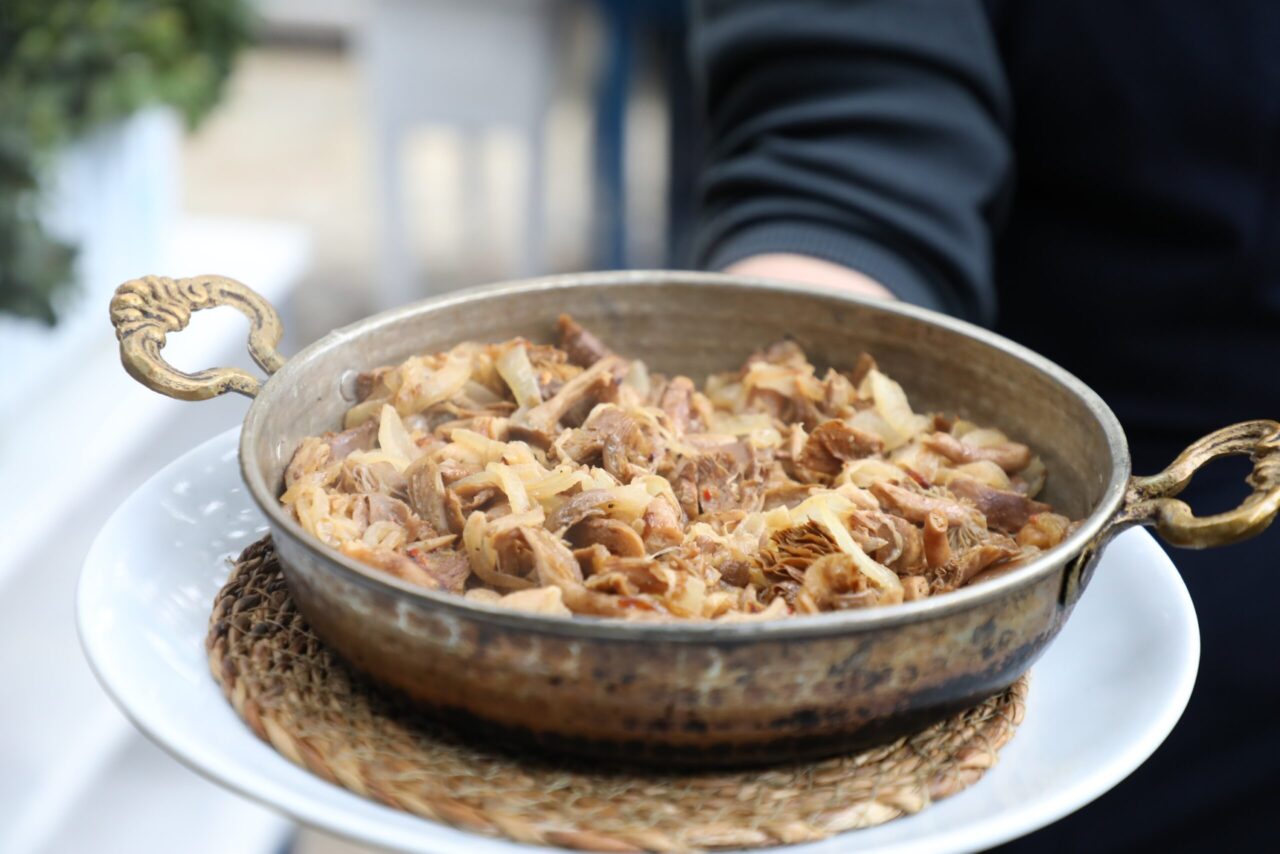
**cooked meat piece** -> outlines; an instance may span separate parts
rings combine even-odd
[[[406,581],[434,590],[442,589],[442,584],[435,576],[424,569],[415,561],[407,556],[388,549],[371,547],[360,540],[353,540],[343,544],[339,549],[347,556]]]
[[[342,461],[351,453],[358,450],[369,450],[374,447],[377,437],[377,424],[371,420],[353,428],[335,433],[327,433],[322,437],[331,449],[331,457],[333,461]]]
[[[448,494],[454,497],[458,504],[461,514],[464,519],[473,512],[483,507],[499,495],[499,491],[491,487],[481,487],[464,490],[448,490]]]
[[[699,503],[696,460],[682,457],[676,464],[673,472],[668,477],[682,513],[686,518],[693,519],[699,515]]]
[[[900,539],[892,522],[893,516],[887,513],[859,509],[850,515],[848,522],[853,538],[864,551],[871,555],[879,562],[885,562],[897,557],[901,549]]]
[[[600,465],[603,448],[603,437],[598,433],[589,430],[584,427],[574,428],[563,433],[551,451],[553,457],[585,465]]]
[[[581,568],[574,556],[561,541],[543,528],[526,527],[521,529],[533,554],[538,578],[542,584],[560,586],[565,604],[573,612],[598,616],[619,617],[634,619],[652,619],[664,617],[667,612],[654,601],[636,596],[613,595],[588,589],[582,580]],[[627,564],[611,564],[612,561],[633,561],[637,559],[607,558],[602,574]]]
[[[807,429],[813,429],[826,418],[813,401],[801,394],[790,396],[771,388],[753,388],[747,401],[749,411],[763,412],[783,423],[799,423]]]
[[[945,413],[933,413],[931,426],[934,431],[949,434],[953,428],[956,420],[953,416]]]
[[[412,533],[417,534],[411,524],[418,521],[409,506],[402,501],[383,494],[371,494],[366,496],[369,508],[369,523],[383,521],[394,522],[402,527],[409,528]]]
[[[948,482],[948,490],[958,497],[971,501],[985,516],[989,527],[1008,533],[1014,533],[1026,525],[1029,519],[1036,514],[1051,510],[1049,505],[1033,500],[1020,493],[998,489],[969,478],[957,477]]]
[[[879,437],[856,428],[840,420],[828,420],[818,425],[808,437],[797,461],[803,467],[832,476],[840,472],[845,462],[864,458],[883,451],[883,442]]]
[[[563,587],[562,592],[565,604],[574,613],[592,616],[620,618],[637,621],[660,621],[670,619],[670,612],[662,606],[658,600],[645,596],[616,595],[592,590],[584,586]]]
[[[886,482],[875,482],[869,489],[881,502],[896,510],[907,520],[917,523],[924,523],[930,513],[936,510],[942,513],[950,526],[955,527],[970,523],[985,527],[985,521],[977,509],[956,501],[912,490]]]
[[[332,462],[332,451],[328,444],[320,438],[308,437],[299,444],[285,470],[284,482],[287,489],[310,474],[323,472]],[[329,480],[331,476],[324,479]]]
[[[535,566],[535,558],[522,533],[518,528],[509,528],[496,534],[491,542],[496,555],[495,566],[496,571],[505,577],[521,580],[527,582],[520,587],[532,587],[544,582],[537,580]]]
[[[612,557],[606,560],[601,568],[601,572],[588,579],[586,583],[588,589],[626,596],[636,596],[642,594],[658,594],[665,593],[669,585],[667,579],[659,570],[658,564],[646,558],[633,557]]]
[[[582,402],[600,394],[602,387],[612,386],[618,380],[615,375],[625,368],[625,361],[615,356],[606,356],[565,383],[555,395],[529,410],[515,413],[511,422],[512,435],[516,436],[516,429],[522,431],[518,438],[536,439],[543,448],[551,443],[556,426],[570,409]]]
[[[943,567],[951,561],[952,554],[948,537],[949,524],[944,513],[936,509],[927,514],[923,529],[923,544],[926,563],[929,568],[936,569]]]
[[[557,321],[557,328],[559,347],[567,353],[570,362],[583,367],[589,367],[612,353],[596,336],[579,324],[569,314],[561,314]]]
[[[441,589],[460,594],[464,590],[466,581],[471,574],[469,561],[465,553],[449,549],[427,551],[411,548],[406,553],[423,570],[434,578]]]
[[[650,554],[678,545],[683,542],[684,537],[680,512],[665,496],[660,495],[653,498],[646,508],[642,517],[643,528],[642,539],[645,547]]]
[[[928,447],[955,463],[965,463],[987,460],[994,462],[1011,475],[1023,469],[1031,462],[1032,456],[1028,446],[1012,441],[988,447],[980,447],[968,444],[948,433],[935,432],[922,440]]]
[[[450,486],[455,482],[469,476],[479,473],[481,467],[476,465],[447,457],[443,457],[437,460],[442,481],[445,486]]]
[[[460,533],[464,522],[460,506],[455,497],[456,515],[448,506],[446,492],[439,465],[425,455],[413,462],[406,470],[408,502],[414,512],[440,532]]]
[[[543,528],[527,526],[522,526],[517,529],[523,538],[532,556],[537,577],[541,585],[555,585],[563,587],[580,587],[582,580],[581,570],[573,554],[560,539]]]
[[[557,447],[569,460],[586,465],[600,464],[604,469],[624,483],[629,482],[636,475],[650,473],[652,449],[651,442],[632,417],[617,407],[607,406],[596,409],[581,428],[574,429]]]
[[[694,432],[701,432],[703,426],[697,418],[692,402],[695,391],[694,383],[687,377],[677,376],[667,383],[660,396],[658,406],[669,418],[673,427],[679,435]]]
[[[582,548],[594,544],[599,544],[608,550],[612,555],[637,558],[645,556],[645,545],[639,534],[626,523],[616,519],[598,518],[588,518],[569,528],[565,537],[574,548]]]
[[[374,370],[361,372],[356,375],[353,390],[357,402],[362,402],[368,399],[383,376],[392,371],[390,367],[383,367]]]
[[[342,490],[350,493],[379,494],[396,497],[406,496],[407,486],[406,477],[395,469],[389,462],[378,462],[367,464],[356,463],[348,459],[342,462],[337,486]]]
[[[524,342],[526,353],[531,365],[537,372],[544,371],[549,372],[566,379],[577,373],[580,366],[572,365],[567,352],[560,347],[549,345]]]
[[[764,412],[774,419],[784,423],[789,423],[793,421],[793,401],[781,392],[773,389],[763,388],[757,388],[752,390],[748,398],[748,408],[753,411]]]
[[[815,561],[805,570],[797,602],[804,596],[820,611],[841,610],[874,606],[881,603],[886,594],[878,588],[870,584],[868,579],[857,567],[851,555],[841,552],[823,556]]]
[[[921,529],[899,516],[889,515],[888,519],[894,528],[898,539],[897,553],[881,557],[873,555],[874,559],[900,574],[911,574],[923,571],[926,562],[924,552],[923,535]]]
[[[717,568],[723,582],[737,588],[744,588],[751,582],[751,565],[749,561],[744,559],[727,559],[718,563]]]
[[[659,561],[646,556],[621,556],[610,554],[602,545],[594,544],[586,548],[574,550],[574,554],[587,580],[584,589],[598,596],[600,591],[615,591],[621,597],[640,597],[640,601],[624,603],[621,609],[614,607],[608,608],[598,602],[590,607],[597,609],[589,612],[607,615],[624,616],[634,610],[649,612],[653,615],[673,613],[705,593],[704,587],[692,567],[678,558],[667,557]],[[648,604],[645,600],[646,595],[661,595],[665,602]],[[669,602],[673,597],[683,602]],[[697,615],[697,608],[687,615]]]
[[[931,584],[931,590],[933,594],[957,589],[966,584],[975,576],[991,566],[1013,558],[1020,554],[1020,550],[1011,538],[993,535],[991,539],[969,548],[953,556],[952,560],[933,577]]]
[[[824,407],[829,414],[840,416],[851,414],[856,410],[857,396],[855,387],[848,377],[830,368],[823,380],[824,399],[823,403]]]
[[[612,556],[604,546],[594,543],[586,547],[571,550],[579,566],[581,574],[585,579],[604,571],[604,563]]]
[[[556,348],[539,345],[528,345],[528,354],[539,388],[541,399],[546,400],[553,396],[571,379],[582,371],[582,367],[568,361],[567,354]]]
[[[752,363],[761,362],[803,369],[809,365],[803,349],[794,340],[784,339],[773,343],[749,356],[744,364],[744,372]]]
[[[930,588],[927,579],[921,576],[907,576],[900,579],[902,580],[904,601],[914,601],[928,597]]]
[[[606,490],[594,489],[581,492],[568,498],[548,516],[545,525],[547,529],[561,535],[570,527],[590,517],[604,515],[604,507],[612,500],[612,494]]]
[[[1048,550],[1064,540],[1071,528],[1071,522],[1067,517],[1048,511],[1047,505],[1043,505],[1046,509],[1031,516],[1017,532],[1016,541],[1023,546],[1033,546],[1042,550]]]
[[[868,352],[861,352],[853,368],[849,373],[849,378],[851,382],[855,387],[860,385],[865,377],[873,370],[879,370],[876,361]]]
[[[447,523],[447,530],[455,534],[460,533],[465,525],[466,515],[463,509],[462,504],[454,492],[446,490],[444,494],[444,504]]]
[[[685,458],[677,464],[672,478],[673,488],[683,510],[690,518],[732,510],[758,510],[763,504],[765,481],[764,469],[771,461],[752,445],[742,440],[717,445],[702,452],[697,457]]]

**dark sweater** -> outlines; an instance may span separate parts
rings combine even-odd
[[[1267,414],[1262,393],[1279,393],[1280,338],[1280,1],[1042,0],[1009,3],[968,0],[870,0],[850,2],[712,0],[698,5],[692,45],[694,71],[703,84],[711,143],[696,252],[700,265],[714,268],[763,251],[813,254],[864,271],[904,299],[988,324],[1055,359],[1104,394],[1130,429],[1185,438],[1231,420]]]
[[[1278,0],[1021,0],[891,0],[715,2],[696,3],[691,55],[706,105],[710,141],[696,249],[700,265],[715,268],[761,252],[799,252],[838,262],[873,276],[901,298],[988,324],[1076,372],[1114,407],[1129,433],[1138,472],[1158,469],[1192,438],[1233,421],[1280,416],[1280,8]],[[1165,748],[1126,786],[1034,842],[1037,849],[1089,844],[1091,850],[1149,845],[1184,851],[1277,825],[1266,804],[1280,793],[1280,662],[1271,652],[1280,639],[1274,616],[1280,531],[1272,531],[1247,546],[1196,555],[1177,554],[1201,616],[1205,645],[1200,680],[1187,716]],[[1240,498],[1239,471],[1200,490],[1222,510]]]

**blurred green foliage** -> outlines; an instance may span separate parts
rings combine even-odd
[[[54,323],[58,295],[71,281],[75,250],[43,233],[37,216],[42,174],[55,150],[93,130],[123,118],[148,105],[167,104],[179,110],[192,127],[218,102],[237,53],[249,41],[251,20],[247,0],[0,0],[0,310]]]

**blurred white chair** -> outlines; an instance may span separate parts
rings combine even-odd
[[[516,129],[528,145],[521,252],[517,274],[530,274],[541,271],[544,236],[543,121],[550,102],[556,68],[556,0],[376,0],[370,7],[360,32],[360,48],[370,88],[376,186],[381,216],[379,242],[382,270],[376,300],[385,308],[418,299],[431,290],[415,264],[406,209],[403,139],[408,132],[421,125],[438,124],[457,129],[470,138],[463,151],[464,160],[474,160],[478,147],[470,143],[486,128],[507,127]],[[475,186],[467,186],[464,196],[474,203]],[[475,174],[476,164],[464,162],[464,173]]]

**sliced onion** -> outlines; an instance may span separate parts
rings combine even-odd
[[[858,569],[893,601],[902,601],[902,585],[897,575],[868,556],[854,540],[846,524],[841,521],[841,516],[847,516],[854,506],[849,499],[835,493],[821,493],[808,499],[791,511],[792,517],[796,522],[815,521],[827,529],[840,549],[851,556]]]
[[[645,487],[643,483],[635,482],[622,486],[614,486],[607,489],[611,499],[604,506],[605,513],[609,517],[629,523],[641,518],[653,496]]]
[[[746,435],[758,430],[773,430],[773,419],[767,413],[729,413],[716,411],[712,414],[710,432],[737,436]]]
[[[1008,490],[1012,487],[1007,473],[994,462],[987,460],[979,460],[950,468],[943,468],[939,470],[937,480],[945,485],[957,477],[966,477],[997,489]],[[1025,468],[1022,476],[1026,476]]]
[[[678,512],[680,506],[670,482],[666,478],[656,475],[644,475],[633,480],[633,484],[638,483],[642,485],[649,496],[655,497],[660,496],[665,497]]]
[[[421,412],[433,405],[450,399],[462,391],[471,376],[471,358],[469,353],[452,351],[446,356],[443,366],[433,371],[421,357],[409,360],[399,369],[403,382],[393,399],[397,411],[405,415]]]
[[[992,428],[976,428],[965,433],[962,439],[964,443],[976,447],[992,447],[1006,444],[1010,441],[1008,436],[1000,430]]]
[[[480,383],[473,378],[467,381],[462,390],[463,392],[470,400],[483,406],[502,401],[504,399],[501,395],[496,393],[487,386]]]
[[[387,459],[401,474],[410,463],[421,455],[421,450],[413,441],[394,407],[390,405],[383,405],[381,412],[378,434],[379,448],[387,455]]]
[[[560,587],[552,585],[521,590],[502,596],[497,603],[505,607],[521,611],[559,616],[572,616],[570,609],[564,604],[562,591]]]
[[[546,516],[539,510],[525,513],[510,514],[489,522],[482,511],[474,511],[468,517],[463,529],[463,544],[468,556],[472,570],[484,581],[492,586],[508,590],[530,588],[536,585],[532,580],[499,572],[497,566],[498,556],[493,541],[499,534],[523,525],[542,525]]]
[[[383,406],[387,403],[390,398],[377,398],[364,401],[354,406],[346,412],[343,423],[344,429],[348,430],[359,426],[377,416]]]
[[[543,502],[580,484],[585,489],[590,488],[591,480],[585,473],[578,471],[566,464],[557,467],[535,481],[526,481],[526,492],[532,500]]]
[[[533,408],[542,402],[542,395],[525,347],[521,342],[506,348],[496,361],[496,369],[511,390],[519,407],[523,409]]]
[[[922,416],[916,415],[912,410],[905,392],[899,384],[876,369],[872,369],[863,380],[864,394],[868,394],[873,399],[876,411],[894,431],[894,435],[886,443],[886,448],[890,450],[908,442],[913,436],[926,428],[928,421]]]
[[[622,381],[624,386],[634,389],[642,400],[649,396],[651,389],[651,383],[647,367],[642,360],[636,359],[629,363],[627,372]]]
[[[495,475],[498,481],[499,487],[506,496],[511,508],[512,513],[521,514],[528,512],[533,506],[522,481],[509,466],[497,463],[491,463],[486,469]]]
[[[450,441],[459,445],[475,454],[483,465],[501,460],[507,449],[506,443],[492,439],[474,431],[463,428],[455,428],[449,434]]]
[[[846,463],[841,473],[837,477],[835,482],[837,486],[848,483],[861,488],[867,488],[879,481],[901,481],[908,477],[904,471],[888,461],[872,458],[866,458]]]

